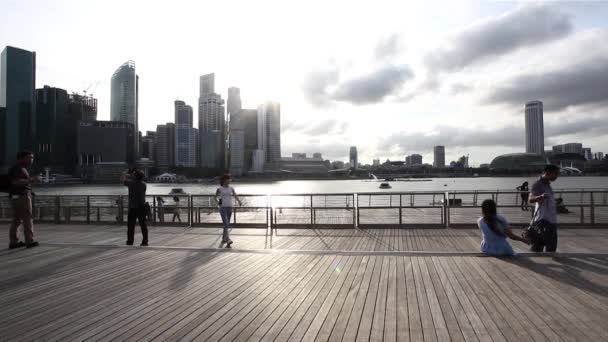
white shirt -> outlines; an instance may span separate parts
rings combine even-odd
[[[216,196],[219,196],[221,202],[220,206],[225,207],[232,207],[233,203],[232,199],[235,194],[234,188],[230,186],[226,187],[222,186],[218,188],[216,192]]]

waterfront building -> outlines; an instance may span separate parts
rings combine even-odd
[[[79,121],[95,121],[97,114],[97,100],[89,96],[84,96],[76,94],[69,94],[63,89],[50,87],[45,85],[42,89],[37,89],[35,93],[36,105],[35,126],[39,128],[36,132],[36,146],[34,150],[36,154],[36,162],[39,169],[48,168],[54,173],[73,174],[77,163],[76,140],[76,132]]]
[[[257,110],[253,109],[242,109],[239,114],[239,118],[242,125],[243,130],[244,134],[244,155],[243,168],[244,173],[248,172],[253,166],[253,152],[257,149],[258,145],[258,117]]]
[[[193,126],[193,109],[183,101],[176,100],[175,105],[175,165],[179,167],[196,167],[196,138]]]
[[[154,161],[155,161],[155,149],[156,131],[147,131],[145,136],[142,137],[141,148],[140,154],[142,159],[148,159]]]
[[[226,164],[226,127],[224,101],[220,95],[214,92],[214,74],[200,76],[199,110],[198,119],[199,119],[200,153],[201,166],[208,168],[225,168]],[[209,144],[204,143],[209,142]]]
[[[111,94],[110,113],[111,121],[126,122],[133,124],[135,132],[139,132],[138,121],[138,86],[139,78],[135,70],[135,61],[127,61],[120,66],[113,74],[111,80]],[[134,140],[131,145],[134,150],[133,154],[136,159],[139,155],[139,142],[138,140],[139,134],[134,134],[133,138]]]
[[[525,137],[526,153],[535,153],[541,155],[544,153],[544,135],[543,112],[543,103],[540,101],[532,101],[525,104]]]
[[[155,137],[155,160],[157,166],[161,172],[165,172],[175,166],[175,124],[171,123],[165,123],[167,124],[157,126]]]
[[[555,153],[578,153],[576,154],[584,155],[583,150],[583,145],[580,143],[568,143],[564,144],[556,145],[552,147],[552,151]]]
[[[135,131],[133,123],[114,121],[81,121],[78,122],[76,141],[76,149],[79,166],[93,165],[97,163],[125,163],[131,165],[134,163],[133,147]],[[111,143],[99,143],[101,142],[113,142]]]
[[[592,148],[583,148],[583,152],[582,150],[583,155],[586,159],[587,160],[591,160],[593,159],[593,155],[591,149]]]
[[[324,161],[320,158],[307,158],[305,153],[295,153],[290,157],[285,157],[281,159],[281,170],[284,170],[299,174],[314,174],[323,175],[328,173],[329,169]]]
[[[25,149],[34,150],[36,130],[35,123],[35,102],[34,95],[36,72],[36,53],[10,46],[6,46],[0,55],[0,107],[4,108],[4,120],[3,129],[0,133],[0,146],[2,146],[0,165],[13,165],[17,151]]]
[[[258,131],[257,135],[258,139],[258,150],[262,151],[264,155],[264,168],[270,170],[277,170],[280,168],[281,154],[280,117],[280,104],[277,102],[270,102],[270,101],[258,107]]]
[[[413,154],[408,156],[407,155],[405,162],[406,166],[418,166],[423,164],[422,159],[423,161],[423,159],[422,155],[418,154]]]
[[[433,166],[437,168],[444,168],[445,166],[445,147],[441,145],[436,145],[438,146],[434,146],[434,159]]]
[[[349,164],[350,168],[352,168],[356,170],[358,167],[358,156],[357,147],[355,146],[351,146],[349,152]]]
[[[316,159],[323,159],[322,154],[318,152],[317,153],[313,153],[313,158]]]

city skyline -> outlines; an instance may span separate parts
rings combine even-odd
[[[276,31],[277,23],[252,25],[249,31],[229,30],[209,38],[223,52],[210,56],[187,43],[197,28],[188,19],[197,12],[197,4],[185,4],[179,11],[186,26],[162,31],[154,23],[179,9],[149,5],[148,15],[129,27],[139,35],[135,45],[132,38],[122,38],[124,29],[100,25],[109,13],[119,17],[141,9],[138,4],[124,4],[124,12],[115,13],[119,3],[87,4],[60,1],[52,6],[63,10],[56,16],[44,17],[45,2],[3,3],[0,43],[37,52],[36,89],[48,85],[78,92],[99,81],[94,94],[99,101],[99,120],[110,120],[110,76],[124,60],[135,59],[140,80],[139,100],[140,131],[154,130],[157,125],[172,120],[174,99],[196,104],[199,96],[199,76],[211,72],[217,75],[215,91],[226,98],[229,86],[244,89],[243,108],[253,108],[271,98],[280,102],[282,107],[282,153],[321,151],[326,159],[347,160],[348,146],[357,145],[361,163],[371,163],[373,158],[403,160],[407,154],[420,153],[426,161],[433,161],[432,146],[446,145],[446,160],[454,160],[470,152],[472,165],[490,162],[493,156],[504,153],[525,151],[523,107],[527,101],[540,100],[544,102],[545,147],[575,141],[595,151],[608,151],[607,124],[605,118],[608,99],[605,72],[608,68],[608,51],[601,43],[607,37],[606,4],[597,3],[483,4],[465,1],[433,8],[419,4],[403,5],[403,10],[381,11],[387,4],[379,4],[378,10],[352,5],[341,29],[330,25],[340,8],[339,4],[328,4],[315,29],[308,33],[301,17],[310,10],[298,6],[291,8],[279,3],[257,5],[241,4],[248,17],[238,17],[245,26],[258,13],[272,7],[282,30]],[[52,39],[46,42],[33,34],[34,23],[48,27],[55,37],[82,34],[71,29],[82,21],[90,22],[92,27],[83,34],[94,43],[95,49],[77,49],[68,40]],[[358,28],[356,23],[369,16],[383,16],[373,28]],[[511,26],[519,26],[526,35],[513,34],[492,40]],[[170,49],[158,52],[157,45],[180,46],[179,55]],[[265,46],[265,54],[243,54],[246,50]],[[359,35],[357,42],[339,38],[347,35]],[[427,25],[428,18],[444,18]],[[25,18],[22,13],[25,8],[33,9]],[[209,5],[216,10],[225,5]],[[576,55],[571,51],[587,51]]]

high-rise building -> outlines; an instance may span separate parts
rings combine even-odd
[[[544,152],[544,135],[543,112],[543,103],[540,101],[532,101],[525,104],[525,135],[526,153],[534,153],[542,156]]]
[[[193,109],[183,101],[176,100],[175,103],[175,165],[182,167],[196,167],[196,138],[193,126]]]
[[[583,155],[583,145],[580,143],[566,143],[568,144],[564,144],[556,145],[552,147],[552,151],[555,153],[575,153]]]
[[[305,159],[307,158],[307,154],[305,153],[292,153],[292,159]]]
[[[230,173],[236,176],[240,176],[244,174],[245,170],[245,134],[244,130],[240,128],[231,129],[230,136]]]
[[[244,144],[244,172],[248,172],[253,166],[253,152],[257,149],[258,145],[258,115],[257,110],[251,109],[242,109],[239,115],[240,121],[242,124],[245,139]]]
[[[592,148],[583,148],[583,156],[584,156],[586,160],[591,160],[593,159],[593,155],[591,149]]]
[[[92,165],[100,163],[121,163],[132,164],[134,161],[133,148],[131,145],[134,141],[133,136],[135,133],[133,124],[124,122],[108,121],[79,121],[77,129],[76,149],[79,166]],[[110,141],[113,143],[99,143],[103,141]]]
[[[142,137],[142,142],[141,144],[142,148],[140,152],[141,158],[143,159],[147,159],[155,161],[156,156],[155,155],[155,148],[156,132],[154,131],[147,131],[145,136]]]
[[[232,87],[228,89],[227,107],[228,137],[227,145],[228,147],[228,158],[230,173],[234,175],[239,176],[246,172],[245,167],[245,139],[244,124],[241,115],[242,105],[240,95],[240,88]]]
[[[264,152],[264,169],[273,170],[277,170],[280,168],[281,156],[280,116],[280,104],[277,102],[268,102],[258,107],[258,149]]]
[[[155,159],[157,167],[163,172],[167,171],[175,165],[175,124],[171,123],[168,123],[164,125],[158,125],[155,136]]]
[[[97,121],[97,100],[91,96],[83,95],[72,93],[69,97],[69,112],[73,114],[73,116],[79,118],[79,120],[88,121]]]
[[[355,146],[351,146],[349,152],[349,163],[351,168],[356,169],[358,168],[358,156],[357,147]]]
[[[3,147],[3,160],[0,160],[0,164],[8,165],[13,164],[18,151],[25,149],[34,150],[36,130],[35,123],[35,99],[36,53],[13,47],[7,46],[0,55],[0,107],[5,108],[4,123],[4,129],[0,134],[0,138],[4,140],[0,143]]]
[[[317,153],[313,153],[313,159],[323,159],[322,154],[323,153],[315,152]]]
[[[371,165],[375,166],[373,167],[380,166],[380,159],[373,159],[373,164]]]
[[[0,167],[4,163],[5,143],[6,117],[6,108],[4,107],[0,107],[0,133],[2,134],[0,137]]]
[[[138,121],[138,86],[139,78],[135,70],[135,61],[127,61],[118,68],[111,77],[111,94],[110,113],[111,121],[117,121],[130,123],[134,125],[135,132],[139,132]],[[139,134],[134,134],[133,150],[134,156],[138,157],[139,142],[138,140]]]
[[[240,89],[236,87],[228,87],[227,109],[228,119],[231,120],[233,115],[237,115],[242,109],[242,104],[240,94]]]
[[[414,154],[406,156],[405,164],[408,166],[413,166],[422,165],[422,163],[423,157],[419,154]]]
[[[599,152],[595,153],[595,159],[598,160],[603,160],[604,158],[604,153],[602,152]]]
[[[213,73],[201,76],[200,77],[200,85],[199,90],[200,88],[199,98],[203,98],[207,96],[215,93],[214,80],[214,73]]]
[[[97,114],[97,100],[89,96],[74,94],[68,95],[66,90],[45,86],[36,90],[36,114],[35,125],[40,128],[36,133],[36,146],[35,150],[37,163],[40,168],[50,167],[53,172],[72,174],[75,170],[77,162],[76,141],[78,121],[95,121]]]
[[[225,118],[224,101],[219,94],[214,93],[214,74],[200,76],[199,119],[199,134],[201,158],[201,167],[222,169],[226,167],[226,125]]]
[[[445,147],[440,145],[434,147],[434,159],[433,166],[438,168],[442,168],[445,167]]]

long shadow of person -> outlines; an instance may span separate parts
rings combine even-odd
[[[188,255],[183,258],[180,263],[177,271],[173,276],[168,289],[175,290],[179,290],[187,287],[191,283],[199,269],[210,263],[216,258],[224,253],[217,252],[207,253],[208,252],[191,251]]]
[[[593,293],[602,297],[608,297],[608,286],[592,280],[592,278],[584,275],[583,272],[590,272],[604,276],[608,274],[608,270],[604,267],[594,265],[583,261],[587,257],[568,257],[556,256],[551,259],[553,263],[541,263],[535,262],[533,257],[519,257],[504,259],[503,260],[519,267],[521,267],[557,281],[584,291]]]

